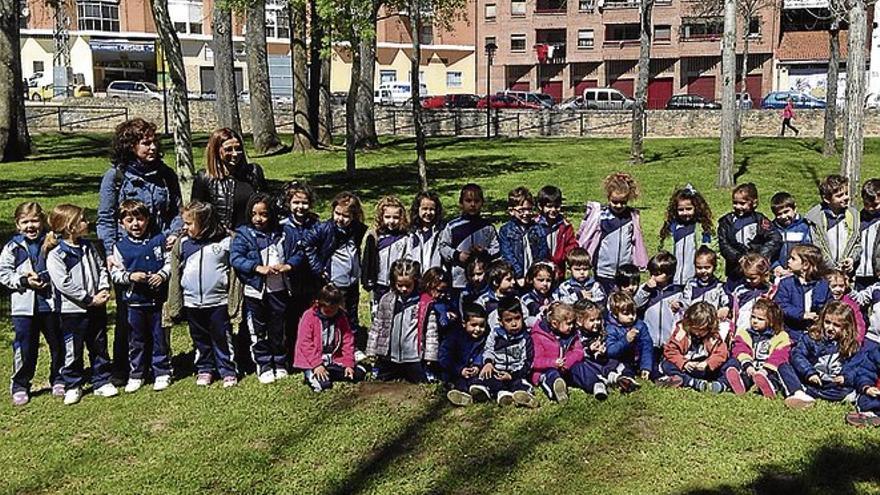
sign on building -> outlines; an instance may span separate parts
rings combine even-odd
[[[820,8],[829,8],[829,0],[784,0],[783,9],[797,9]]]

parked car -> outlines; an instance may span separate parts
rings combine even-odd
[[[876,110],[880,109],[880,93],[869,93],[866,98],[865,108],[869,110]]]
[[[543,108],[540,104],[525,101],[514,96],[502,94],[497,94],[490,97],[489,96],[491,108],[500,109],[522,109],[539,110]],[[476,108],[481,108],[485,109],[487,106],[487,98],[485,96],[477,103]]]
[[[580,96],[573,96],[568,98],[562,102],[554,106],[555,109],[561,111],[565,111],[582,110],[586,108],[583,96],[579,95]]]
[[[383,83],[374,91],[374,102],[381,105],[388,105],[399,106],[405,103],[408,99],[412,97],[412,90],[409,82],[392,82],[388,83]],[[420,96],[428,96],[427,86],[423,83],[420,83]]]
[[[540,105],[543,108],[549,109],[553,107],[555,103],[553,97],[547,94],[512,90],[506,90],[497,94],[507,95],[515,97],[526,102]]]
[[[668,110],[683,110],[706,109],[721,109],[721,104],[708,100],[701,95],[683,94],[681,95],[673,95],[668,101],[665,108]]]
[[[594,110],[628,110],[632,108],[634,101],[626,96],[618,90],[613,88],[588,88],[584,90],[583,96],[586,108]]]
[[[434,96],[426,98],[422,102],[423,108],[428,109],[453,108],[475,108],[480,98],[479,96],[472,94],[454,94],[452,95]]]
[[[164,96],[162,90],[154,83],[139,81],[128,81],[120,80],[111,82],[108,86],[106,93],[108,98],[116,98],[135,99],[159,101],[163,100]]]
[[[44,84],[30,87],[27,88],[27,98],[32,101],[44,101],[52,99],[54,96],[55,90],[53,84]],[[92,97],[94,96],[91,86],[80,84],[69,86],[69,90],[68,94],[75,98]]]
[[[754,104],[749,93],[737,93],[735,97],[737,104],[737,108],[744,109],[748,110],[753,108]]]
[[[803,93],[792,91],[777,91],[770,93],[764,97],[761,106],[762,109],[781,109],[785,107],[789,98],[793,99],[793,106],[797,109],[824,109],[826,106],[826,102]]]

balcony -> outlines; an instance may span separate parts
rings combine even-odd
[[[567,13],[567,0],[537,0],[535,10],[535,14],[546,15],[563,15]]]
[[[540,42],[535,45],[536,56],[539,64],[562,64],[566,63],[566,43],[540,43]]]
[[[717,42],[721,40],[723,36],[723,23],[715,22],[687,23],[680,26],[679,31],[679,40],[682,42]]]

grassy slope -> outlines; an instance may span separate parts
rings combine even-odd
[[[603,404],[577,393],[567,408],[546,404],[537,411],[504,411],[491,407],[451,410],[435,388],[369,383],[316,396],[295,380],[263,388],[249,378],[236,390],[197,390],[190,378],[159,395],[149,391],[109,400],[88,397],[77,407],[65,408],[44,393],[26,408],[13,410],[6,399],[0,401],[0,454],[5,492],[191,492],[346,493],[356,490],[385,493],[512,491],[516,492],[661,493],[817,492],[880,492],[880,431],[856,431],[843,425],[844,406],[822,404],[810,412],[786,411],[781,404],[753,398],[711,397],[650,387],[630,397],[613,396]],[[637,205],[644,209],[644,227],[652,252],[667,197],[675,186],[691,182],[708,196],[717,216],[729,208],[728,194],[713,189],[718,144],[711,140],[661,140],[648,142],[648,166],[632,169],[625,165],[627,142],[614,140],[444,141],[432,141],[429,157],[434,185],[450,208],[461,184],[472,179],[486,188],[488,208],[501,221],[507,190],[523,183],[535,189],[546,183],[558,184],[567,195],[570,215],[576,218],[584,200],[601,198],[601,178],[617,169],[633,170],[645,188]],[[0,186],[0,232],[9,233],[13,206],[25,198],[40,198],[46,207],[68,200],[95,208],[99,176],[105,169],[106,136],[40,136],[38,146],[45,159],[4,166]],[[358,178],[349,182],[341,172],[345,157],[342,153],[292,155],[260,160],[272,180],[306,177],[319,189],[323,214],[333,193],[347,187],[359,191],[369,211],[381,195],[392,193],[410,199],[416,182],[410,143],[400,142],[361,157]],[[815,180],[837,168],[833,161],[823,160],[809,140],[749,140],[738,148],[739,181],[757,182],[765,203],[771,192],[788,189],[807,207],[815,198]],[[0,375],[8,376],[11,361],[9,321],[0,322]],[[866,149],[865,177],[880,173],[879,142],[871,140]],[[191,346],[183,328],[175,329],[174,350],[182,354]],[[179,356],[177,369],[183,370],[186,356]],[[36,382],[45,382],[45,369],[41,369]]]

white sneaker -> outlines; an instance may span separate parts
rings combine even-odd
[[[139,390],[143,386],[144,380],[142,379],[134,379],[130,378],[127,383],[124,389],[125,393],[133,393]]]
[[[356,350],[354,354],[354,358],[356,363],[359,363],[366,360],[367,359],[367,355],[362,351],[358,350]]]
[[[811,396],[807,394],[802,390],[799,390],[784,400],[785,405],[793,409],[805,409],[814,405],[815,399]]]
[[[95,396],[104,397],[113,397],[118,395],[118,390],[113,384],[109,382],[94,390],[93,393]]]
[[[289,377],[289,373],[284,369],[276,369],[274,373],[274,377],[276,381],[285,379]]]
[[[64,396],[64,401],[63,401],[65,405],[72,405],[78,403],[82,397],[82,392],[81,388],[77,387],[70,389],[66,390]]]
[[[270,370],[262,373],[258,376],[259,383],[264,384],[270,384],[275,382],[276,378],[275,373]]]
[[[161,391],[166,389],[170,386],[171,382],[171,375],[162,375],[156,377],[154,381],[153,388],[154,391]]]

